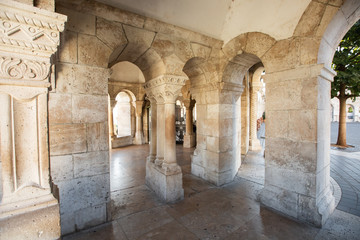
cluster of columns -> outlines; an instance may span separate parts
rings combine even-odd
[[[146,171],[146,182],[149,187],[153,189],[158,196],[163,200],[167,202],[173,202],[183,199],[184,193],[182,185],[182,171],[176,160],[175,116],[175,101],[179,94],[182,87],[185,83],[186,78],[178,76],[171,76],[165,75],[148,81],[144,86],[147,95],[151,104],[151,127],[152,131],[150,145],[150,154],[147,160]]]

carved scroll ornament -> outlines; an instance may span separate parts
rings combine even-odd
[[[0,77],[7,79],[15,79],[30,80],[41,81],[47,79],[49,74],[50,67],[50,63],[40,62],[36,61],[19,59],[10,57],[0,57]]]

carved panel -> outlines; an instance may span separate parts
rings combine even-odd
[[[27,49],[25,50],[40,52],[48,56],[52,54],[56,51],[59,44],[59,33],[64,30],[64,24],[66,20],[66,16],[51,12],[44,11],[30,6],[21,4],[11,1],[3,0],[0,4],[0,46],[7,48],[13,48],[8,51],[12,52],[14,47],[15,48]]]
[[[21,59],[9,57],[0,57],[0,78],[8,78],[15,79],[32,80],[39,81],[47,79],[49,73],[50,67],[50,63]]]

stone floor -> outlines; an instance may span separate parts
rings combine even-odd
[[[337,209],[356,215],[360,217],[360,152],[344,152],[335,150],[331,150],[331,177],[334,178],[341,188],[342,193],[340,202],[337,207]]]
[[[317,228],[294,221],[261,207],[256,197],[263,186],[263,178],[261,174],[263,162],[260,154],[252,153],[245,159],[241,169],[233,182],[222,187],[217,187],[190,174],[190,155],[194,149],[183,149],[182,146],[177,146],[177,158],[183,170],[183,183],[185,194],[184,200],[174,204],[165,204],[157,199],[154,193],[144,184],[145,172],[145,159],[148,152],[148,146],[132,146],[112,151],[111,173],[112,177],[111,182],[111,209],[113,221],[109,223],[88,230],[64,237],[65,240],[86,239],[203,239],[360,239],[360,217],[336,209],[322,229]],[[257,171],[252,171],[248,168],[255,168]]]

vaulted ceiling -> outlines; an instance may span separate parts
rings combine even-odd
[[[242,33],[258,31],[268,34],[277,40],[287,38],[291,36],[300,18],[311,0],[96,0],[131,12],[132,12],[201,33],[224,41],[225,43]]]

